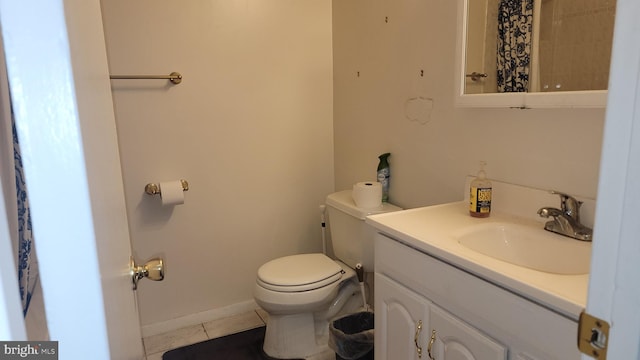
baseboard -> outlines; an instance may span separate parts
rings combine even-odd
[[[228,306],[188,315],[181,317],[169,320],[142,326],[141,328],[142,336],[147,337],[206,322],[223,318],[251,311],[259,308],[254,300],[250,300],[244,302],[233,304]]]

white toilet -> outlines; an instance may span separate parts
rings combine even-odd
[[[326,200],[333,250],[338,260],[333,260],[321,253],[293,255],[280,258],[267,262],[259,268],[254,293],[255,300],[269,315],[263,348],[266,354],[272,357],[281,359],[308,358],[328,351],[328,333],[329,321],[339,315],[354,312],[363,306],[359,283],[354,270],[357,264],[361,264],[366,271],[373,271],[374,260],[373,251],[373,230],[363,221],[367,215],[400,210],[399,207],[386,203],[374,210],[357,208],[351,196],[351,189],[330,194]]]

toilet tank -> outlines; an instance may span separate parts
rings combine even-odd
[[[328,195],[326,201],[326,208],[328,212],[329,225],[333,249],[335,257],[354,269],[357,263],[361,263],[365,270],[369,272],[373,271],[374,261],[374,244],[373,240],[375,232],[369,225],[365,224],[365,218],[369,215],[401,210],[401,208],[388,203],[383,203],[380,207],[373,209],[366,209],[358,208],[353,199],[351,190],[345,190]]]

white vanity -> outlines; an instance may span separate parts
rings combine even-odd
[[[494,183],[494,192],[501,195],[493,203],[501,203],[502,209],[493,209],[491,217],[484,219],[473,218],[468,215],[467,201],[370,216],[366,221],[379,232],[376,236],[375,299],[376,323],[375,356],[376,360],[433,359],[474,359],[481,360],[504,359],[533,360],[550,359],[567,360],[581,358],[577,346],[577,320],[586,303],[591,244],[543,231],[544,219],[536,219],[536,207],[557,205],[557,197],[538,190],[520,191],[513,186]],[[504,248],[498,243],[496,248],[484,254],[464,243],[475,233],[481,238],[486,235],[485,229],[510,229],[503,240]],[[540,241],[540,251],[526,246],[538,237],[552,236],[551,241],[558,241],[559,246]],[[588,218],[594,202],[587,199],[585,203]],[[567,263],[558,269],[552,267],[556,262]],[[573,262],[562,260],[572,257],[583,258]],[[520,245],[510,240],[525,239]],[[551,263],[551,270],[545,267]]]

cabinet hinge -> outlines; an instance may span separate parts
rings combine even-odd
[[[610,325],[605,321],[595,317],[583,311],[580,316],[578,327],[578,347],[581,352],[600,360],[606,360],[607,346],[609,338],[609,331]]]

